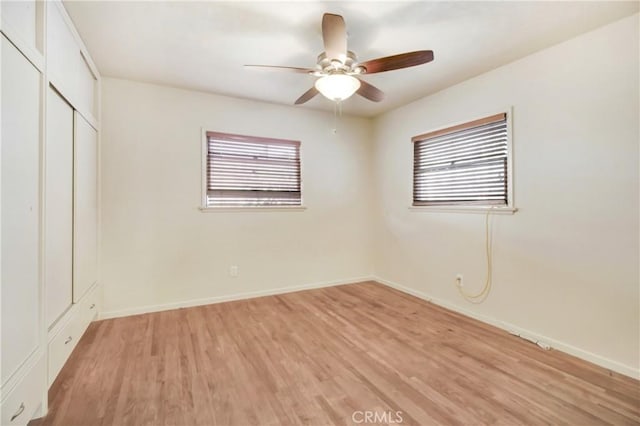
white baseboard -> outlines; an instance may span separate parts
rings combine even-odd
[[[378,277],[373,276],[372,280],[396,289],[400,291],[417,297],[453,311],[505,330],[511,333],[536,343],[543,347],[547,346],[566,353],[608,369],[636,379],[640,379],[640,369],[629,366],[562,342],[552,338],[542,335],[512,324],[491,317],[476,313],[447,301],[437,298],[423,292],[406,287],[394,282]]]
[[[279,288],[252,292],[236,293],[236,294],[189,300],[164,304],[150,305],[119,310],[100,312],[100,319],[107,319],[154,312],[240,300],[272,295],[284,294],[304,290],[350,284],[367,281],[375,281],[472,318],[497,327],[536,343],[543,347],[547,346],[569,354],[603,367],[636,379],[640,379],[640,370],[573,346],[515,325],[485,315],[479,314],[444,300],[437,298],[425,293],[376,276],[365,276],[339,280],[313,283],[304,285]]]
[[[100,313],[99,319],[107,319],[154,312],[219,303],[273,295],[284,294],[304,290],[336,286],[374,280],[372,276],[364,276],[339,280],[320,282],[296,286],[285,287],[259,291],[238,293],[234,294],[204,298],[188,300],[163,304],[149,305],[110,311],[104,311]]]

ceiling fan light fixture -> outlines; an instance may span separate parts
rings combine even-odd
[[[344,74],[332,74],[319,78],[315,83],[315,88],[325,97],[333,101],[341,101],[350,97],[359,89],[361,84],[359,80],[352,76]]]

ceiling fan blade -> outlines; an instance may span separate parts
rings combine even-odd
[[[362,79],[358,79],[361,84],[359,88],[356,93],[361,96],[367,99],[375,102],[379,102],[383,100],[385,96],[384,92],[372,85]]]
[[[333,14],[325,13],[322,20],[322,33],[325,52],[328,59],[331,60],[335,59],[340,60],[343,64],[346,60],[347,54],[347,35],[345,22],[342,16]]]
[[[293,67],[282,66],[260,65],[243,65],[246,67],[262,70],[275,71],[287,71],[297,73],[303,73],[308,74],[313,73],[317,70],[307,68]]]
[[[434,59],[433,51],[429,50],[422,50],[420,51],[410,52],[371,60],[358,64],[366,69],[366,73],[369,74],[382,72],[416,66],[429,62]]]
[[[297,99],[294,104],[299,105],[304,103],[308,101],[317,95],[319,92],[314,86]]]

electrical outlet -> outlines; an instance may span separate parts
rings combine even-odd
[[[462,287],[464,286],[463,281],[463,275],[461,274],[457,274],[455,278],[456,280],[456,284],[458,287]]]
[[[230,276],[235,277],[237,277],[239,273],[239,270],[237,265],[231,265],[229,269],[229,272]]]

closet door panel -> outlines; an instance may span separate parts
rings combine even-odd
[[[37,32],[36,25],[36,18],[37,9],[35,0],[12,0],[8,1],[4,0],[0,4],[0,10],[2,18],[2,22],[3,28],[7,26],[16,36],[21,38],[24,43],[28,46],[35,49],[36,45]]]
[[[72,304],[72,266],[73,244],[73,143],[74,131],[73,127],[74,113],[71,107],[57,92],[50,88],[47,101],[46,175],[45,262],[45,301],[47,326],[51,326],[66,310]]]
[[[38,346],[40,316],[39,299],[39,196],[40,95],[40,74],[34,66],[2,35],[0,55],[1,59],[1,107],[2,113],[1,138],[1,309],[2,316],[1,379],[3,385]]]
[[[78,110],[85,114],[89,114],[89,116],[94,117],[97,115],[96,104],[97,78],[96,78],[86,60],[82,54],[78,54],[76,58],[78,65],[78,77],[76,83],[78,87]]]
[[[85,293],[97,280],[97,131],[88,124],[81,115],[75,112],[74,163],[75,172],[74,179],[74,236],[73,279],[73,301],[78,302]]]
[[[49,78],[58,91],[76,107],[78,71],[78,62],[81,57],[80,51],[72,32],[62,14],[61,7],[58,2],[49,2],[47,9],[47,62]]]

